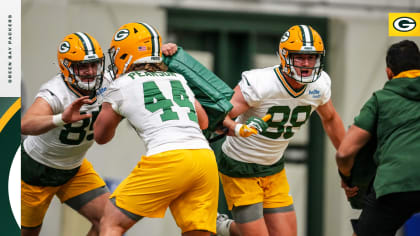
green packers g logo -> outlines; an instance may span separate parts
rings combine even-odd
[[[412,30],[416,27],[416,21],[413,19],[409,17],[400,17],[393,21],[393,27],[397,30],[401,32],[408,32]]]
[[[116,41],[120,41],[128,37],[129,33],[129,30],[125,29],[123,29],[119,31],[115,34],[114,39]]]
[[[59,49],[58,49],[60,53],[65,53],[69,51],[70,47],[70,43],[66,41],[62,42],[59,46]]]

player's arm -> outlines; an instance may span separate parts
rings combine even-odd
[[[228,135],[233,136],[233,135],[243,137],[248,137],[254,134],[262,133],[268,128],[268,124],[266,122],[272,117],[269,114],[261,118],[259,117],[250,117],[246,122],[246,124],[240,124],[234,121],[232,118],[236,117],[243,113],[247,111],[250,107],[244,98],[239,85],[234,88],[234,94],[230,102],[233,106],[232,110],[229,113],[225,118],[222,124],[229,129]]]
[[[194,103],[196,112],[198,118],[198,122],[201,130],[204,130],[208,128],[209,122],[207,114],[205,110],[197,100],[196,99]]]
[[[335,148],[338,149],[342,140],[343,140],[345,133],[345,129],[342,121],[339,115],[335,109],[332,103],[331,98],[328,102],[318,107],[316,111],[319,115],[321,119],[321,121],[325,131],[329,137]]]
[[[354,158],[357,153],[371,138],[371,134],[367,131],[354,125],[352,125],[349,129],[336,153],[336,160],[339,171],[345,176],[350,176],[350,172],[353,166],[354,162]]]
[[[232,119],[247,111],[250,108],[248,104],[245,100],[242,93],[240,88],[238,84],[234,89],[234,93],[230,101],[233,106],[232,110],[230,111],[223,122],[223,126],[228,128],[229,130],[228,135],[232,136],[236,134],[234,134],[235,127],[238,123],[233,120]]]
[[[122,116],[116,113],[113,109],[111,104],[107,102],[102,103],[102,108],[94,124],[94,137],[95,141],[99,144],[104,144],[108,142],[114,137],[115,133],[115,131],[118,125],[122,118]]]
[[[39,135],[44,133],[56,127],[61,126],[68,123],[74,123],[74,122],[88,118],[92,116],[91,114],[80,114],[80,109],[83,104],[88,104],[92,102],[87,96],[80,98],[76,100],[65,109],[63,113],[54,115],[52,109],[50,105],[45,99],[38,97],[30,107],[26,113],[23,117],[21,121],[21,133],[25,135]]]

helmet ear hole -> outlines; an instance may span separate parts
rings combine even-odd
[[[123,54],[120,58],[121,60],[125,60],[125,58],[126,58],[128,54],[124,53],[126,54]]]
[[[134,33],[137,33],[138,32],[137,28],[134,28]]]

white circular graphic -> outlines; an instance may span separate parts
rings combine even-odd
[[[21,148],[20,145],[15,155],[10,169],[8,183],[8,189],[10,206],[11,206],[13,214],[19,228],[21,227],[21,201],[20,203],[21,195],[21,182],[20,184],[21,176]]]
[[[70,47],[70,43],[66,41],[62,42],[59,46],[59,52],[61,53],[65,53],[69,51]]]
[[[125,29],[123,29],[119,31],[115,34],[114,39],[116,41],[120,41],[128,37],[129,33],[129,30]]]
[[[416,26],[416,21],[413,19],[409,17],[399,17],[401,18],[397,18],[393,23],[393,27],[397,30],[401,32],[407,32],[413,30]]]

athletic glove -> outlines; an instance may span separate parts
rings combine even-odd
[[[265,122],[267,121],[271,118],[271,114],[268,114],[262,118],[254,117],[250,117],[246,122],[246,124],[237,124],[235,127],[235,135],[239,137],[248,137],[254,134],[262,133],[263,132],[268,128],[268,124]]]

